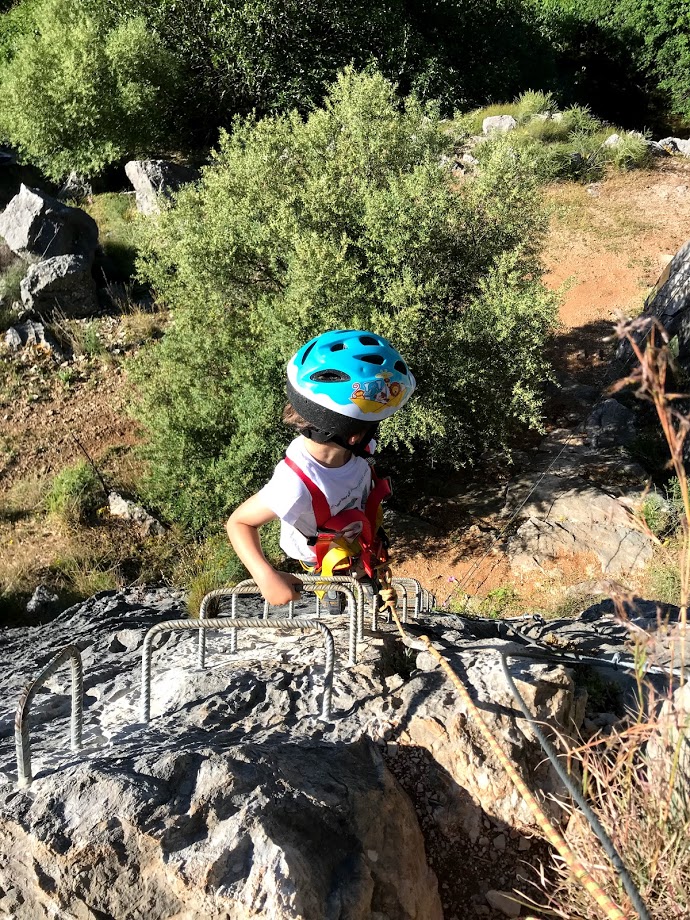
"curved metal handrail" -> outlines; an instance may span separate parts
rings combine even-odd
[[[60,667],[63,663],[69,660],[72,668],[71,745],[72,751],[80,750],[82,746],[83,710],[83,669],[80,651],[75,645],[68,645],[59,651],[32,682],[26,685],[20,697],[15,714],[15,740],[18,776],[18,784],[20,788],[28,787],[32,781],[30,737],[29,732],[29,712],[30,706],[40,688]]]
[[[335,650],[332,632],[319,620],[285,619],[263,620],[255,618],[206,618],[202,628],[199,620],[175,620],[158,623],[148,630],[143,644],[142,661],[141,717],[144,722],[150,722],[150,695],[152,644],[154,636],[162,632],[210,629],[217,630],[249,628],[254,629],[272,629],[283,632],[294,631],[318,630],[324,636],[325,656],[325,670],[321,718],[326,721],[330,720]]]
[[[357,663],[357,641],[363,639],[363,592],[361,586],[350,576],[336,576],[328,578],[300,573],[299,578],[307,589],[314,592],[321,589],[334,590],[345,595],[348,604],[349,620],[349,666]],[[232,616],[236,611],[236,596],[261,594],[254,580],[248,579],[233,587],[215,589],[207,594],[202,600],[199,611],[199,620],[206,620],[209,603],[215,598],[232,597]],[[206,641],[205,630],[202,626],[199,632],[198,657],[199,667],[203,668],[205,664]],[[236,651],[237,645],[236,633],[231,633],[231,652]],[[291,617],[275,617],[269,622],[292,622]],[[264,607],[264,620],[268,622],[266,617],[267,603]]]
[[[402,622],[407,623],[407,609],[408,599],[407,592],[409,588],[414,588],[414,615],[416,620],[419,616],[420,610],[422,605],[423,591],[421,584],[416,578],[408,577],[394,577],[392,580],[393,587],[399,586],[403,588],[402,603]]]

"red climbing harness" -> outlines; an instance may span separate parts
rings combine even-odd
[[[284,462],[302,481],[310,493],[317,530],[316,538],[309,538],[309,543],[313,546],[317,561],[316,570],[328,577],[337,569],[349,568],[355,559],[360,560],[367,575],[373,578],[378,568],[388,563],[387,540],[381,528],[381,501],[392,493],[389,479],[378,477],[372,465],[372,488],[367,498],[364,510],[349,509],[332,516],[330,506],[323,492],[292,459],[285,457]],[[354,542],[350,543],[340,535],[354,523],[361,523],[361,531]]]

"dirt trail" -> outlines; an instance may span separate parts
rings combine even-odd
[[[614,344],[609,339],[617,316],[637,313],[672,255],[690,238],[690,162],[675,158],[659,163],[656,169],[617,174],[587,186],[559,182],[546,191],[552,214],[544,255],[545,282],[550,288],[563,290],[560,320],[562,328],[554,342],[553,359],[559,372],[573,375],[579,381],[600,386],[608,372]],[[487,528],[493,515],[466,514],[464,502],[458,504],[464,509],[455,522],[459,530],[448,537],[435,536],[425,547],[415,547],[395,568],[401,574],[418,577],[443,600],[459,585],[469,594],[493,592],[497,604],[511,605],[511,585],[517,585],[523,603],[549,607],[561,598],[566,585],[602,576],[594,559],[561,560],[558,567],[522,579],[511,572],[504,556],[492,546],[493,532]],[[498,469],[484,478],[483,487],[500,496],[502,475],[507,481],[509,472]],[[435,520],[436,510],[430,502],[425,518]]]

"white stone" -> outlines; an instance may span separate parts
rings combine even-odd
[[[31,189],[22,184],[19,193],[14,196],[0,215],[0,234],[12,251],[28,262],[37,262],[57,256],[77,255],[83,257],[91,266],[98,241],[98,229],[94,220],[85,212],[78,208],[69,207],[39,190]]]
[[[199,178],[198,171],[186,166],[162,160],[133,160],[125,164],[125,173],[135,189],[137,207],[140,212],[146,214],[154,214],[159,212],[161,199],[168,198],[183,185]]]
[[[63,255],[49,258],[30,265],[27,274],[20,284],[21,296],[24,306],[47,316],[57,311],[69,317],[84,317],[94,313],[98,306],[95,283],[93,279],[89,260],[83,256],[75,255]]]
[[[483,134],[487,136],[494,133],[507,133],[517,127],[517,121],[513,116],[506,114],[505,115],[489,116],[484,119],[482,123],[482,128]]]

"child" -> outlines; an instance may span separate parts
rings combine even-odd
[[[274,569],[263,555],[257,529],[277,517],[281,522],[280,545],[287,555],[300,561],[307,571],[325,575],[350,573],[376,586],[376,566],[387,559],[379,530],[378,504],[391,490],[386,480],[378,480],[369,461],[378,423],[404,405],[416,387],[415,379],[397,351],[383,338],[368,332],[350,330],[325,332],[302,347],[288,364],[288,403],[283,419],[301,433],[288,447],[285,459],[278,464],[269,483],[235,510],[227,522],[227,533],[235,550],[270,605],[280,605],[299,598],[300,578]],[[340,610],[340,596],[333,591],[322,600],[327,612]]]

